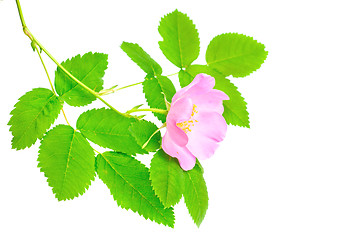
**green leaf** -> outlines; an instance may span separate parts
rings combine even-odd
[[[174,226],[174,214],[172,208],[164,208],[160,201],[153,191],[149,178],[149,171],[144,165],[134,158],[125,154],[116,152],[107,152],[98,155],[96,159],[97,172],[99,177],[107,186],[109,188],[112,195],[117,204],[123,208],[132,210],[147,219],[172,227]]]
[[[145,72],[148,74],[157,75],[161,75],[162,71],[162,69],[160,65],[149,56],[151,55],[148,54],[137,44],[126,42],[121,43],[121,48],[131,59],[133,61]]]
[[[195,77],[196,74],[193,76],[190,74],[185,70],[180,70],[178,76],[180,84],[180,85],[182,88],[188,85],[192,82],[194,77]]]
[[[186,69],[186,73],[192,76],[192,80],[198,73],[205,73],[215,78],[216,83],[214,88],[220,90],[224,92],[228,95],[230,99],[223,101],[224,111],[223,116],[228,124],[232,124],[232,125],[245,127],[250,128],[249,115],[247,109],[245,99],[241,95],[236,86],[230,82],[230,80],[226,78],[220,73],[210,67],[201,65],[192,65]],[[188,81],[182,78],[180,82],[183,88]]]
[[[166,99],[169,103],[170,102],[176,91],[174,86],[172,82],[166,77],[162,76],[155,77],[151,75],[147,75],[144,82],[143,83],[143,91],[148,104],[151,108],[156,108],[166,110]],[[160,121],[165,122],[166,120],[166,116],[162,114],[158,113],[153,113]]]
[[[234,33],[226,33],[217,36],[213,38],[208,47],[206,53],[206,61],[209,66],[215,68],[225,76],[233,75],[235,77],[244,77],[248,75],[256,70],[260,68],[261,64],[265,61],[268,53],[265,49],[264,45],[258,42],[251,37],[246,36],[242,34]]]
[[[163,150],[159,150],[153,157],[150,167],[150,177],[154,191],[161,201],[165,207],[173,206],[179,202],[181,198],[184,191],[184,176],[183,171],[180,167],[177,159],[173,158],[165,153]]]
[[[89,52],[82,56],[78,55],[72,58],[67,60],[61,64],[67,70],[75,77],[80,81],[96,92],[98,92],[103,89],[103,77],[107,68],[108,62],[107,63],[108,56],[107,54],[99,53],[93,53]],[[83,106],[88,104],[97,99],[81,86],[73,80],[64,72],[58,67],[55,73],[55,84],[56,92],[63,98],[65,102],[72,106]]]
[[[143,146],[150,138],[150,140],[144,149],[145,150],[149,152],[152,152],[157,150],[161,145],[161,138],[160,131],[158,131],[158,127],[153,123],[145,120],[139,120],[141,121],[134,122],[130,125],[129,130],[132,135],[135,139],[138,145]]]
[[[42,88],[35,88],[19,98],[19,101],[15,104],[14,108],[11,112],[11,117],[8,124],[13,135],[12,144],[12,148],[19,150],[31,146],[39,139],[43,137],[43,136],[53,123],[58,116],[62,107],[63,103],[53,92],[48,89]]]
[[[178,67],[181,68],[189,66],[199,56],[200,44],[199,35],[197,30],[191,19],[185,14],[175,10],[162,18],[159,26],[158,30],[163,39],[159,44],[161,50],[168,60]]]
[[[191,170],[184,172],[185,184],[184,197],[185,203],[190,214],[195,224],[199,227],[203,220],[205,216],[206,212],[208,208],[208,194],[206,184],[203,175],[202,170],[197,163],[196,166]]]
[[[108,148],[125,153],[132,155],[139,153],[141,154],[146,153],[137,143],[136,139],[132,135],[129,129],[132,123],[139,121],[133,117],[127,116],[123,114],[119,114],[111,109],[100,108],[102,109],[93,109],[85,112],[81,114],[77,121],[76,126],[79,131],[88,139],[98,145],[102,147]]]
[[[172,82],[168,77],[162,76],[158,76],[156,77],[164,95],[164,96],[168,102],[172,102],[171,101],[176,92],[176,90]]]
[[[38,160],[38,166],[47,178],[48,183],[56,197],[59,200],[73,199],[73,198],[83,194],[88,188],[95,176],[95,161],[94,152],[86,139],[81,134],[77,132],[71,127],[67,125],[59,125],[46,133],[41,143]]]

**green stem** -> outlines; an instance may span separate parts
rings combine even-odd
[[[167,75],[165,76],[168,77],[173,76],[178,74],[180,72],[176,72],[178,73],[175,73]]]
[[[168,111],[166,110],[154,108],[150,108],[148,109],[132,109],[126,112],[128,114],[135,112],[148,111],[156,113],[158,113],[162,114],[167,115]]]
[[[166,127],[166,123],[163,124],[163,125],[154,132],[144,144],[143,143],[142,149],[144,149],[148,144],[154,135],[159,132],[162,128]]]
[[[37,52],[42,64],[45,71],[48,79],[51,86],[51,88],[54,94],[55,94],[54,86],[53,85],[48,72],[43,60],[41,56],[40,50],[39,52],[37,45],[36,47],[35,45],[35,48],[36,52]]]
[[[65,120],[69,126],[71,126],[67,118],[63,108],[61,110],[65,119]]]
[[[35,48],[36,52],[37,52],[42,64],[45,71],[48,79],[51,86],[52,91],[55,95],[56,93],[53,86],[51,79],[49,75],[46,67],[41,56],[41,54],[39,50],[38,49],[37,45],[35,45]],[[71,126],[67,118],[63,108],[61,110],[65,119],[65,120],[69,126]]]
[[[138,85],[143,83],[144,82],[140,82],[136,83],[122,87],[116,89],[114,88],[103,90],[100,91],[99,94],[101,96],[110,94],[123,89]]]
[[[75,77],[56,60],[44,47],[34,36],[29,30],[25,24],[25,23],[19,0],[16,0],[16,2],[21,21],[24,33],[29,37],[32,42],[33,42],[42,49],[51,60],[63,71],[73,80],[82,87],[101,101],[107,106],[118,113],[122,114],[102,98],[101,98],[99,94],[80,81]]]
[[[26,26],[25,21],[23,16],[21,6],[19,0],[16,0],[16,2],[20,18],[21,22],[21,23],[24,29]]]

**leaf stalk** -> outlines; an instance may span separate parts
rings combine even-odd
[[[147,109],[132,109],[127,111],[126,114],[131,114],[129,113],[144,111],[148,111],[156,113],[160,113],[161,114],[166,115],[168,114],[168,110],[159,109],[155,108],[151,108]]]
[[[110,93],[115,93],[117,91],[127,88],[138,85],[143,83],[144,82],[140,82],[132,84],[122,87],[118,88],[113,87],[109,89],[101,90],[99,93],[100,96],[107,95],[112,94]]]

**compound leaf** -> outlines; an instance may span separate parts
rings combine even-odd
[[[38,166],[47,178],[48,183],[56,197],[59,200],[73,199],[73,198],[83,194],[88,188],[95,176],[95,161],[94,152],[86,139],[81,134],[77,132],[71,127],[67,125],[59,125],[46,133],[41,143],[38,160]]]
[[[13,135],[12,144],[12,148],[19,150],[19,149],[23,149],[32,145],[39,139],[43,137],[43,136],[53,123],[58,116],[62,107],[63,103],[53,92],[48,89],[42,88],[35,88],[19,98],[19,101],[15,104],[15,108],[10,113],[12,116],[8,124]]]
[[[212,39],[208,46],[206,53],[206,61],[209,66],[217,70],[222,73],[225,77],[231,75],[235,77],[244,77],[248,75],[256,70],[260,68],[261,64],[265,61],[268,53],[265,49],[264,45],[258,42],[251,37],[236,33],[226,33],[217,36]]]
[[[132,157],[119,152],[106,152],[97,156],[96,161],[97,172],[99,177],[107,186],[118,205],[125,209],[130,209],[147,219],[172,227],[174,226],[174,214],[172,208],[165,208],[155,194],[151,186],[148,169],[139,161]]]
[[[163,39],[164,40],[159,42],[159,46],[166,58],[179,68],[184,68],[188,66],[199,56],[200,44],[199,35],[197,30],[191,19],[185,14],[175,10],[162,18],[159,25],[158,30]]]
[[[82,56],[78,55],[72,58],[67,60],[61,64],[64,68],[68,70],[71,74],[88,87],[96,92],[98,92],[103,89],[103,77],[107,68],[108,62],[108,55],[101,53],[95,53],[89,52]],[[62,70],[58,67],[55,73],[55,88],[57,93],[63,98],[65,102],[72,106],[84,106],[90,103],[96,99],[93,95],[86,90],[80,85],[72,79]]]
[[[183,171],[180,167],[178,161],[174,158],[166,154],[163,150],[159,150],[153,157],[151,162],[150,169],[150,177],[154,191],[161,201],[165,207],[169,207],[174,205],[179,202],[182,196],[184,189],[184,178]]]

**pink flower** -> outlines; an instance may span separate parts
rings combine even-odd
[[[187,171],[193,168],[196,162],[196,157],[200,160],[206,159],[212,156],[219,145],[218,143],[224,139],[227,129],[227,125],[225,120],[222,115],[224,110],[223,105],[223,100],[228,100],[229,98],[224,92],[213,89],[215,82],[214,78],[205,74],[198,74],[190,84],[177,92],[173,97],[171,107],[166,118],[167,130],[162,140],[162,148],[167,154],[178,159],[182,169]]]

